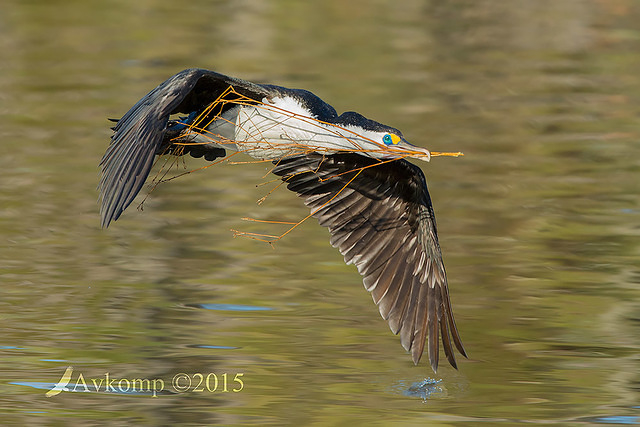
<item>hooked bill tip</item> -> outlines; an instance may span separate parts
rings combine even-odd
[[[411,157],[428,162],[430,162],[431,158],[431,154],[432,155],[430,151],[426,149],[420,149],[420,151],[416,152],[417,153],[411,155]]]

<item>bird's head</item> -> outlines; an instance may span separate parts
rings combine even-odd
[[[358,113],[352,112],[345,112],[339,118],[336,124],[343,127],[343,129],[348,131],[351,135],[341,132],[342,136],[350,142],[350,146],[355,147],[356,151],[373,158],[386,160],[396,158],[409,157],[426,161],[430,161],[431,155],[430,151],[424,148],[412,145],[405,139],[399,130],[382,124],[367,118]]]

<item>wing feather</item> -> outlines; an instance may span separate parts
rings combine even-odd
[[[118,218],[138,194],[150,172],[156,154],[162,154],[163,141],[171,114],[201,111],[212,103],[231,85],[239,93],[252,99],[259,100],[272,93],[275,89],[241,80],[203,69],[187,69],[173,76],[158,86],[137,102],[116,124],[110,145],[101,161],[101,179],[98,187],[101,195],[101,223],[104,228]]]
[[[339,249],[347,263],[354,263],[363,277],[363,282],[393,332],[400,335],[401,343],[406,350],[411,352],[413,361],[417,364],[426,348],[430,364],[435,372],[439,361],[439,344],[442,339],[446,358],[452,366],[457,367],[452,344],[466,357],[453,317],[449,298],[447,281],[438,241],[434,214],[424,176],[419,168],[402,159],[385,163],[355,154],[320,155],[311,153],[279,160],[273,172],[288,183],[288,188],[301,196],[321,225],[330,229],[331,244]]]
[[[402,324],[403,317],[406,311],[408,305],[411,288],[412,283],[410,279],[411,277],[409,271],[405,270],[402,275],[397,278],[400,284],[396,299],[393,303],[392,307],[388,312],[386,320],[388,321],[391,330],[396,336],[399,332]]]
[[[277,160],[273,172],[287,182],[287,187],[301,196],[321,225],[330,229],[331,244],[339,249],[347,263],[353,263],[363,277],[363,283],[394,333],[400,335],[401,345],[410,352],[415,363],[419,361],[427,344],[430,365],[436,370],[438,363],[440,337],[448,360],[455,368],[456,364],[453,346],[466,356],[452,313],[447,281],[438,241],[434,214],[424,176],[419,168],[402,159],[384,162],[356,154],[323,155],[312,153]],[[101,179],[98,187],[101,195],[101,221],[104,228],[120,216],[138,194],[150,172],[156,155],[164,153],[171,144],[167,131],[171,114],[198,113],[204,110],[231,85],[241,95],[259,102],[266,97],[288,96],[295,98],[318,120],[345,126],[367,125],[371,129],[399,132],[350,111],[339,116],[332,107],[310,92],[270,85],[259,85],[202,69],[189,69],[181,72],[162,83],[135,104],[115,125],[111,142],[101,161]],[[213,158],[219,157],[223,151],[207,152],[208,148],[199,145],[197,155]]]

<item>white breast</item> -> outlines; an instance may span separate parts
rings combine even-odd
[[[207,129],[208,142],[229,149],[241,151],[257,159],[274,160],[284,156],[314,152],[325,154],[332,154],[340,150],[364,152],[368,150],[379,149],[380,144],[370,142],[380,139],[380,135],[360,129],[330,125],[317,120],[294,98],[284,97],[270,100],[264,99],[260,105],[242,105],[226,111],[221,118],[214,121]]]
[[[294,98],[285,97],[283,98],[274,98],[270,102],[265,99],[262,104],[254,106],[242,106],[236,120],[235,138],[238,148],[255,158],[264,159],[277,159],[287,155],[301,154],[313,151],[324,154],[332,154],[340,150],[359,151],[363,144],[371,144],[352,130],[323,123],[310,116],[308,111]]]

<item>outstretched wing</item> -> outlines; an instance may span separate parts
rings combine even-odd
[[[420,168],[404,160],[398,160],[386,163],[356,154],[337,154],[329,156],[312,154],[281,159],[272,172],[288,183],[287,187],[301,196],[321,225],[327,227],[331,234],[331,244],[340,250],[347,264],[355,264],[383,317],[387,321],[394,334],[399,334],[403,347],[411,352],[414,363],[418,364],[427,341],[430,365],[436,372],[439,355],[439,336],[441,336],[445,354],[450,364],[456,367],[452,341],[462,355],[466,354],[454,321],[449,297],[447,280],[438,240],[434,214],[424,175]]]
[[[231,85],[240,94],[257,101],[261,100],[271,92],[266,87],[203,69],[187,69],[173,76],[155,88],[133,106],[116,124],[110,145],[101,161],[101,176],[99,187],[101,198],[101,222],[103,227],[107,227],[111,221],[116,220],[140,191],[151,169],[154,158],[162,144],[169,120],[171,114],[200,112],[212,103]]]

